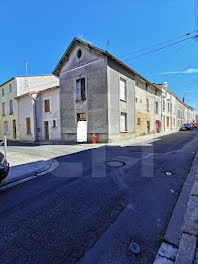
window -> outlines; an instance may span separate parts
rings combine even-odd
[[[11,94],[12,91],[12,87],[10,83],[9,85],[9,91]]]
[[[140,103],[142,103],[142,100],[140,100]]]
[[[168,102],[168,112],[170,112],[170,104]]]
[[[2,116],[5,116],[5,103],[2,103]]]
[[[8,121],[4,121],[4,134],[8,134],[9,132],[8,125]]]
[[[127,130],[127,114],[125,113],[121,113],[120,118],[120,131],[122,132],[126,132]]]
[[[56,128],[56,120],[53,120],[53,128]]]
[[[149,111],[149,99],[147,97],[146,102],[146,110]]]
[[[141,119],[139,117],[137,120],[137,125],[140,125],[141,121]]]
[[[81,78],[83,79],[76,80],[76,99],[77,101],[86,100],[85,91],[85,78]]]
[[[48,99],[46,100],[44,100],[44,107],[45,113],[50,112],[50,100]]]
[[[136,86],[140,85],[139,84],[137,80],[136,82]]]
[[[86,121],[86,117],[85,113],[78,113],[77,116],[77,121]]]
[[[165,100],[163,98],[163,111],[165,111]]]
[[[13,113],[13,102],[14,101],[10,100],[10,115],[14,114]]]
[[[136,103],[138,103],[138,99],[136,97]]]
[[[172,103],[170,103],[170,111],[172,114]]]
[[[157,101],[155,104],[155,114],[158,114],[159,112],[159,103]]]
[[[120,100],[122,100],[126,101],[126,80],[122,79],[120,79]]]
[[[148,90],[148,84],[146,82],[145,88],[147,92]]]
[[[77,56],[80,60],[82,53],[81,49],[80,48],[77,52]]]
[[[27,117],[26,120],[26,134],[29,134],[27,135],[31,134],[31,121],[30,117]]]
[[[157,89],[155,87],[155,95],[157,95]]]
[[[4,88],[2,88],[2,96],[4,96]]]

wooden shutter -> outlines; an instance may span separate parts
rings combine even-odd
[[[27,119],[26,117],[26,134],[31,134],[31,120],[29,116]]]
[[[50,100],[48,99],[46,100],[44,100],[45,112],[50,112]]]
[[[76,99],[77,101],[81,100],[81,80],[76,80]]]
[[[85,93],[85,78],[82,78],[81,81],[81,100],[86,100]]]

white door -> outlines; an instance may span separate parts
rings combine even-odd
[[[77,124],[77,142],[87,142],[87,121],[78,121]]]

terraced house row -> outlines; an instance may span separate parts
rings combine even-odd
[[[195,109],[189,106],[168,89],[168,83],[166,82],[159,84],[152,83],[110,53],[79,39],[74,38],[55,68],[52,74],[48,75],[32,76],[24,76],[14,77],[0,85],[0,112],[0,138],[6,135],[9,140],[41,141],[46,140],[55,140],[87,142],[92,140],[92,134],[97,133],[97,142],[110,142],[148,134],[179,129],[182,124],[195,121]]]

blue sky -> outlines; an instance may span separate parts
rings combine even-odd
[[[51,73],[70,42],[76,36],[88,41],[105,50],[109,39],[109,51],[122,60],[126,59],[126,63],[134,69],[152,82],[160,83],[168,80],[168,87],[181,98],[184,96],[187,103],[193,106],[198,110],[198,43],[194,40],[188,40],[176,45],[138,58],[127,60],[135,55],[129,54],[137,50],[151,46],[170,39],[174,39],[186,33],[196,30],[195,19],[195,11],[194,0],[168,0],[164,1],[154,0],[125,0],[121,1],[115,0],[102,0],[98,1],[90,0],[77,0],[73,1],[59,0],[31,0],[27,1],[21,0],[0,0],[0,8],[1,12],[0,21],[0,84],[13,76],[25,74],[25,65],[24,60],[28,59],[28,75]]]

